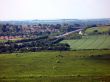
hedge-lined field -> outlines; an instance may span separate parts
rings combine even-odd
[[[110,35],[94,35],[90,36],[83,36],[83,38],[82,39],[72,40],[65,40],[61,42],[63,43],[68,43],[70,46],[72,50],[85,49],[110,49]]]
[[[110,50],[87,50],[85,51],[61,51],[63,52],[57,51],[52,51],[36,52],[20,53],[4,54],[0,54],[0,82],[4,81],[9,82],[37,82],[35,81],[40,82],[101,82],[101,80],[107,81],[109,82],[110,80],[109,78],[110,74]]]

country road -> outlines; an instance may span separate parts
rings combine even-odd
[[[74,31],[68,32],[67,33],[57,36],[54,37],[58,38],[63,37],[70,34],[81,31],[84,29],[79,29]]]

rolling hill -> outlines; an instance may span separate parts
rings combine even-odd
[[[92,36],[85,36],[81,39],[75,40],[65,40],[61,42],[64,43],[68,43],[70,46],[72,50],[83,49],[110,49],[110,36],[108,35],[109,36],[105,35],[96,35]]]
[[[70,45],[71,49],[72,50],[87,49],[110,49],[110,35],[106,33],[108,33],[110,29],[110,26],[105,26],[101,27],[95,27],[86,29],[85,33],[87,34],[84,36],[83,35],[81,39],[77,39],[65,40],[60,43],[68,43]]]
[[[61,51],[63,52],[56,51],[48,52],[50,51],[38,52],[20,53],[2,54],[0,54],[0,82],[110,82],[110,61],[110,55],[107,54],[110,54],[110,50],[89,50],[85,51],[81,50],[83,51]]]

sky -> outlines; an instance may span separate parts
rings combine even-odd
[[[45,20],[52,19],[88,19],[105,18],[110,18],[110,0],[0,0],[0,20],[28,20],[39,19],[43,20],[47,19]]]

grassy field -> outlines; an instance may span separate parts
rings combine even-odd
[[[11,39],[10,41],[14,42],[15,41],[24,39],[22,38],[17,38],[15,39]],[[0,42],[7,42],[8,40],[3,39],[5,40],[0,39]]]
[[[94,35],[90,36],[83,36],[83,38],[82,39],[72,40],[66,40],[62,41],[62,43],[66,43],[70,44],[71,49],[73,50],[86,49],[110,49],[110,36],[108,35]]]
[[[110,31],[110,26],[99,26],[101,27],[96,27],[90,28],[85,31],[86,34],[89,34],[94,32],[94,30],[98,30],[96,31],[103,33],[101,32],[106,32]]]
[[[8,40],[0,40],[0,42],[6,42]]]
[[[83,51],[61,51],[63,52],[57,51],[50,51],[38,52],[20,53],[4,54],[0,54],[0,82],[110,82],[110,50],[87,50]]]

